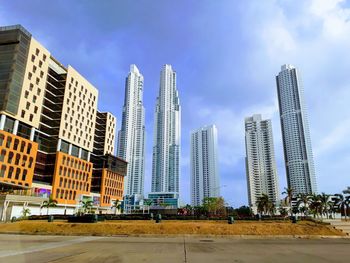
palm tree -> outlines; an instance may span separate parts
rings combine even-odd
[[[49,215],[49,208],[52,207],[56,207],[57,205],[57,200],[54,200],[50,194],[49,199],[49,200],[44,201],[42,205],[41,204],[41,208],[45,208],[46,206],[47,210],[47,215]]]
[[[25,218],[31,214],[30,209],[28,208],[23,208],[22,212],[22,216]]]
[[[292,188],[285,188],[285,191],[281,193],[286,195],[285,200],[285,202],[289,204],[289,205],[291,216],[293,216],[292,205],[292,200],[294,193],[293,195],[294,189]]]
[[[345,196],[341,194],[335,194],[336,198],[337,196],[336,203],[336,204],[339,208],[340,212],[343,212],[344,214],[345,221],[347,221],[347,210],[349,209],[350,203],[350,196]]]
[[[330,195],[328,195],[323,192],[319,195],[319,199],[321,204],[320,210],[321,209],[320,211],[321,215],[321,219],[323,219],[323,214],[326,214],[326,218],[328,218],[328,213],[330,205],[330,203],[329,199]]]
[[[84,214],[87,213],[88,210],[92,211],[91,210],[91,209],[93,206],[93,201],[89,200],[85,201],[81,201],[82,205],[83,212]]]
[[[115,215],[116,215],[118,210],[122,210],[120,211],[123,212],[122,209],[121,201],[119,200],[115,200],[111,208],[115,208]]]
[[[314,216],[314,218],[318,215],[322,213],[322,204],[320,199],[320,195],[318,195],[314,194],[310,196],[310,206],[309,204],[310,209]]]
[[[297,207],[298,207],[300,212],[305,216],[307,215],[310,200],[310,196],[306,194],[302,193],[299,193],[297,196]]]
[[[256,203],[258,211],[258,212],[267,215],[265,214],[270,214],[272,215],[275,211],[275,206],[271,200],[269,199],[268,195],[263,193],[257,200]]]

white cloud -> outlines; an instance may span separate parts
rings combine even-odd
[[[251,52],[250,62],[252,67],[258,63],[264,63],[265,67],[261,67],[260,75],[267,74],[272,78],[277,72],[279,65],[286,63],[291,63],[300,68],[304,82],[305,94],[310,120],[310,126],[319,187],[320,191],[327,192],[329,176],[336,180],[340,190],[344,181],[343,177],[347,172],[347,162],[348,157],[343,155],[340,151],[350,147],[350,131],[349,110],[346,102],[350,101],[349,85],[350,81],[349,70],[350,53],[348,52],[350,41],[350,9],[343,6],[346,1],[338,0],[308,0],[299,5],[293,5],[293,12],[279,2],[275,1],[266,9],[262,7],[247,13],[246,21],[252,21],[248,27],[254,34],[251,41],[257,42],[257,48]],[[330,165],[335,162],[332,160],[337,160],[337,174],[330,174]],[[279,163],[283,163],[283,156],[276,156]],[[280,133],[276,129],[273,134]]]

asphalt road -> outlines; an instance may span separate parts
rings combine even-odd
[[[0,235],[0,262],[19,262],[85,262],[162,262],[166,263],[181,262],[201,263],[224,262],[305,262],[310,263],[315,262],[319,263],[328,262],[350,262],[350,239],[315,239],[311,240],[301,239],[253,239],[231,238],[165,237],[154,238],[144,237],[77,237],[26,235]]]

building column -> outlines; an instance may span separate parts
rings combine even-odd
[[[60,151],[61,149],[61,144],[62,140],[60,139],[58,139],[57,146],[57,151]]]
[[[30,139],[32,141],[34,141],[35,129],[34,127],[31,128]]]
[[[90,152],[88,152],[87,161],[90,162]]]
[[[13,128],[13,134],[16,135],[17,135],[19,122],[18,120],[15,120]]]
[[[68,154],[71,155],[72,151],[72,144],[69,144]]]
[[[79,158],[81,158],[82,154],[82,150],[83,149],[79,148],[78,155]]]
[[[9,201],[6,201],[5,199],[2,212],[1,221],[6,221],[6,215],[7,209],[9,205]]]
[[[0,130],[3,130],[4,128],[5,123],[6,119],[6,115],[2,114],[4,115],[1,115],[0,124]]]

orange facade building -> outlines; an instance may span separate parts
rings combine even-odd
[[[88,198],[94,201],[95,208],[102,207],[106,209],[111,208],[114,200],[121,200],[123,196],[124,177],[126,173],[126,162],[114,156],[116,119],[111,113],[106,112],[102,113],[97,111],[98,91],[93,85],[71,66],[64,66],[25,29],[19,25],[4,27],[0,27],[0,65],[2,74],[0,74],[1,91],[0,102],[0,189],[4,194],[13,193],[13,190],[25,191],[44,198],[50,196],[57,201],[59,207],[70,207],[72,211],[79,206],[80,202]]]
[[[92,163],[81,159],[76,157],[74,157],[62,152],[57,152],[55,168],[53,176],[52,185],[52,195],[55,200],[59,203],[70,204],[76,204],[78,199],[82,195],[89,195],[90,193],[92,173]]]
[[[34,173],[34,167],[36,159],[38,144],[34,142],[16,135],[0,130],[0,182],[8,185],[19,186],[27,187],[27,188],[31,187]]]

